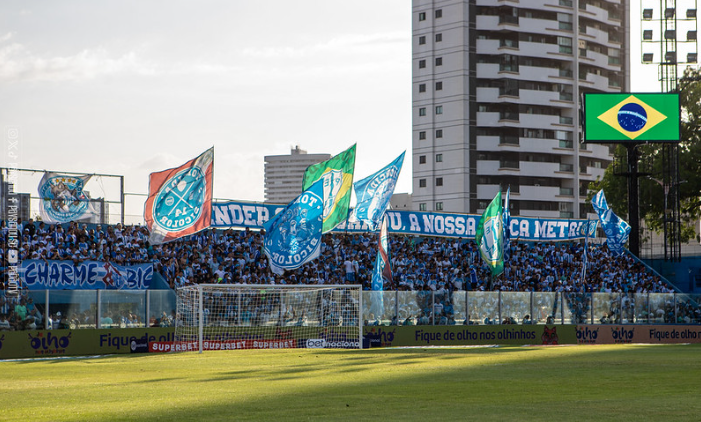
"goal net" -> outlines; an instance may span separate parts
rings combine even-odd
[[[173,351],[231,350],[238,349],[324,348],[345,348],[362,349],[362,302],[361,285],[244,285],[200,284],[176,289],[177,299]]]

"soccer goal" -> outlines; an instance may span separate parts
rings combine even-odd
[[[362,297],[360,285],[258,285],[201,284],[176,289],[177,299],[173,351],[188,351],[250,349],[311,348],[339,348],[362,349]]]

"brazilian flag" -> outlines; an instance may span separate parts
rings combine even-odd
[[[331,231],[348,217],[356,153],[356,144],[348,149],[326,161],[309,166],[306,170],[303,177],[303,190],[306,190],[318,180],[323,178],[323,200],[324,204],[322,233]]]
[[[584,142],[610,143],[617,142],[678,142],[680,135],[680,116],[679,95],[667,93],[624,93],[620,94],[606,93],[589,93],[584,95]]]

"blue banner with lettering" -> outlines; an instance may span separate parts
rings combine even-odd
[[[474,239],[477,226],[481,215],[408,211],[387,211],[389,233],[425,236],[435,236]],[[586,238],[587,227],[589,227],[589,238],[596,238],[596,224],[587,225],[587,220],[579,219],[549,219],[512,216],[505,230],[509,230],[509,235],[512,240],[531,241],[568,241]],[[264,223],[278,212],[285,209],[285,205],[233,201],[222,203],[213,203],[212,228],[239,228],[262,229]],[[354,233],[373,232],[366,224],[359,222],[344,222],[335,229],[336,233]]]
[[[77,264],[67,260],[63,261],[26,260],[21,263],[20,274],[24,287],[33,290],[91,289],[138,290],[148,289],[151,284],[153,273],[153,268],[152,264],[116,265],[108,262],[94,261],[87,261]]]

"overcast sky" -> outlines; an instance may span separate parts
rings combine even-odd
[[[295,144],[311,153],[338,153],[357,142],[356,180],[383,167],[406,149],[408,154],[396,192],[411,192],[411,0],[397,0],[137,1],[28,1],[4,0],[0,3],[0,126],[19,129],[21,144],[20,168],[124,175],[126,192],[147,193],[148,173],[176,166],[215,146],[215,198],[263,201],[263,156],[287,154]],[[634,83],[633,90],[656,90],[660,83],[641,80]],[[23,186],[23,190],[35,194],[36,186]],[[637,64],[636,41],[632,43]]]

